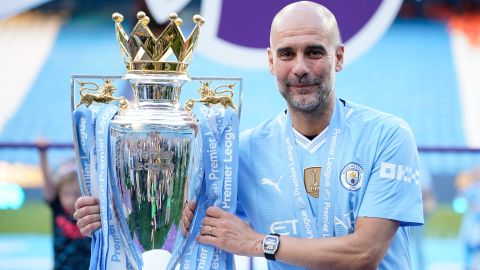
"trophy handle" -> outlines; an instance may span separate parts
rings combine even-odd
[[[119,101],[119,105],[122,110],[122,104],[126,102],[126,106],[128,106],[128,101],[124,96],[116,97],[112,95],[118,89],[113,83],[114,81],[122,79],[122,76],[116,75],[81,75],[75,74],[71,76],[71,110],[72,112],[78,107],[86,102],[85,97],[83,97],[84,100],[82,104],[82,96],[94,93],[85,93],[85,91],[90,90],[96,92],[95,97],[89,97],[92,99],[92,103],[87,106],[90,107],[93,103],[93,101],[105,104],[114,101]],[[98,83],[92,82],[96,80],[102,80],[103,83],[100,87]],[[85,85],[90,85],[96,88],[84,87]],[[78,86],[83,87],[79,89],[78,90]]]
[[[117,89],[113,83],[113,80],[109,78],[103,80],[105,81],[102,86],[100,86],[93,82],[77,82],[82,87],[79,91],[80,95],[80,100],[75,108],[77,108],[84,104],[88,107],[94,103],[92,102],[107,104],[113,101],[119,101],[119,105],[120,109],[124,110],[128,108],[128,101],[124,96],[116,97],[112,95]],[[87,86],[93,86],[96,88],[91,88]]]
[[[230,84],[220,85],[216,87],[212,90],[210,87],[211,81],[200,81],[201,85],[197,92],[201,95],[201,98],[196,100],[197,99],[190,99],[186,102],[185,107],[186,111],[191,111],[194,105],[194,103],[198,102],[205,103],[211,105],[220,104],[225,108],[230,107],[236,111],[233,99],[234,94],[233,89],[235,83]],[[228,88],[223,91],[217,91],[222,88]]]
[[[116,78],[120,80],[121,76],[109,76],[87,75],[71,75],[71,106],[72,118],[75,111],[82,103],[89,107],[95,102],[100,103],[107,103],[113,101],[119,101],[120,109],[126,109],[128,106],[128,102],[125,97],[115,97],[111,94],[115,93],[116,88],[113,82]],[[76,121],[73,117],[72,119],[73,137],[78,175],[78,180],[81,192],[83,196],[96,196],[96,192],[89,189],[90,185],[86,183],[93,180],[91,176],[95,173],[91,168],[87,172],[83,168],[82,161],[79,149],[80,149],[79,140],[80,142],[79,132]],[[103,80],[103,84],[100,86],[92,80]],[[96,109],[92,108],[87,108],[93,112]],[[79,90],[77,88],[77,86],[83,87]]]
[[[230,107],[237,112],[238,118],[240,119],[242,107],[243,96],[242,92],[243,84],[242,78],[238,77],[191,77],[191,81],[198,81],[202,85],[196,90],[200,95],[200,99],[188,99],[185,103],[185,109],[188,111],[192,111],[195,103],[201,103],[213,105],[216,104],[220,104],[225,108]],[[213,88],[212,83],[215,82],[221,82],[219,85]]]

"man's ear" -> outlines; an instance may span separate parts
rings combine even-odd
[[[337,73],[343,69],[344,57],[344,46],[345,45],[341,44],[337,47],[336,52],[336,60],[335,69]]]
[[[273,58],[273,53],[271,48],[267,48],[268,59],[269,69],[270,73],[274,75]]]

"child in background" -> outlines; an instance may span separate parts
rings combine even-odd
[[[57,270],[89,269],[91,239],[82,236],[73,217],[75,210],[74,203],[80,195],[80,191],[77,179],[77,170],[74,160],[70,160],[63,163],[58,167],[52,175],[47,156],[47,143],[40,140],[37,144],[40,156],[40,164],[45,183],[43,188],[44,198],[50,207],[52,212],[53,235],[54,249],[54,269]]]
[[[465,270],[480,270],[480,166],[470,171],[461,173],[457,176],[456,183],[459,193],[459,197],[464,199],[468,204],[468,209],[463,217],[460,232],[460,236],[465,248]]]

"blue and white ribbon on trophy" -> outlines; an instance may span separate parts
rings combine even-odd
[[[91,147],[91,139],[93,136],[93,128],[92,124],[95,120],[95,114],[84,106],[82,106],[73,112],[73,116],[74,130],[74,136],[78,146],[78,160],[80,167],[79,173],[80,175],[79,179],[83,179],[83,182],[83,183],[79,183],[81,193],[84,197],[90,195],[93,193],[97,193],[92,190],[91,179],[91,155],[90,151]]]
[[[210,106],[202,105],[198,116],[202,132],[204,178],[200,195],[197,202],[194,216],[190,230],[188,239],[181,263],[181,269],[187,269],[191,270],[202,269],[233,269],[233,255],[212,246],[196,243],[195,238],[201,230],[201,220],[205,217],[206,209],[210,206],[217,206],[226,211],[234,214],[236,210],[237,194],[238,148],[238,117],[234,110],[218,106]]]
[[[141,261],[135,260],[137,267],[133,268],[127,258],[124,246],[120,244],[122,241],[121,227],[118,218],[114,212],[109,173],[109,125],[110,121],[118,111],[118,106],[112,105],[104,105],[91,110],[83,106],[73,111],[74,131],[75,139],[78,146],[80,169],[80,176],[85,183],[85,187],[80,183],[82,194],[97,197],[100,203],[100,211],[102,226],[101,230],[95,231],[92,236],[91,256],[89,269],[112,270],[141,269]]]
[[[91,196],[98,197],[98,190],[94,174],[95,167],[94,160],[94,144],[95,146],[94,137],[96,111],[91,110],[86,108],[86,106],[82,106],[73,112],[74,138],[76,142],[78,151],[78,156],[77,161],[79,164],[80,169],[78,178],[82,196]],[[91,252],[90,269],[99,269],[100,267],[98,257],[98,251],[101,245],[102,239],[101,234],[98,230],[92,233]]]

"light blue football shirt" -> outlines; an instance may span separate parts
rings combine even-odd
[[[423,216],[418,155],[417,149],[412,131],[404,121],[396,117],[358,104],[337,100],[332,118],[327,131],[317,136],[311,143],[298,134],[294,135],[293,146],[288,149],[286,141],[288,130],[292,128],[286,113],[282,113],[276,117],[242,133],[240,140],[239,185],[238,198],[248,220],[256,231],[266,234],[277,233],[294,237],[322,237],[325,224],[333,231],[333,236],[341,236],[354,232],[357,217],[376,217],[400,221],[400,226],[385,256],[378,269],[387,270],[411,269],[408,226],[423,225]],[[269,269],[303,269],[276,261],[268,261]],[[312,179],[316,179],[319,194],[308,194],[305,189],[312,189],[311,185]],[[293,156],[297,156],[299,172],[293,173],[294,169],[289,164]],[[340,130],[339,136],[331,136],[334,130]]]

